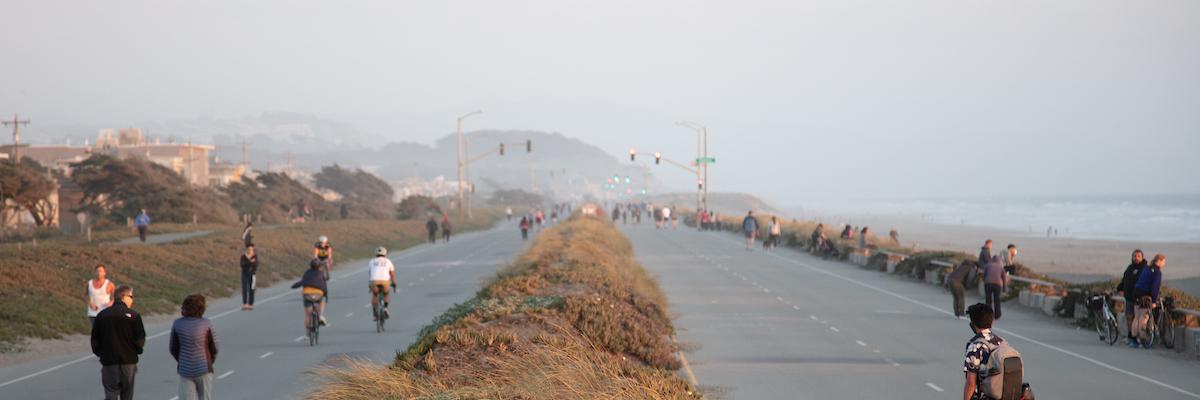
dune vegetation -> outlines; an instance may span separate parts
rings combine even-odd
[[[530,248],[504,269],[473,298],[448,310],[421,331],[417,340],[388,366],[352,361],[346,367],[329,367],[314,374],[325,379],[308,397],[315,399],[483,399],[668,399],[701,397],[675,372],[680,367],[666,300],[655,282],[635,260],[631,243],[608,222],[588,217],[577,216],[540,234]]]

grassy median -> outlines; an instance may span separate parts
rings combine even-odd
[[[315,399],[463,399],[486,398],[509,399],[664,399],[700,397],[676,374],[678,349],[670,339],[674,329],[666,312],[666,300],[655,282],[635,260],[631,243],[608,222],[586,217],[576,217],[539,235],[533,245],[473,298],[448,310],[420,332],[418,339],[389,366],[383,367],[363,362],[352,362],[345,368],[326,368],[315,375],[326,378],[309,397]]]
[[[21,340],[28,338],[58,338],[65,334],[87,333],[89,326],[86,317],[85,282],[94,277],[93,267],[98,263],[106,264],[109,279],[116,283],[134,287],[137,297],[135,308],[145,315],[176,312],[181,298],[196,292],[219,298],[234,295],[240,288],[239,258],[243,251],[240,226],[203,226],[203,230],[213,230],[210,235],[171,243],[148,245],[123,245],[111,243],[83,243],[54,240],[17,251],[15,245],[5,245],[4,257],[0,261],[0,317],[0,351],[19,351]],[[261,288],[282,280],[296,278],[305,270],[312,255],[312,245],[320,235],[327,235],[335,247],[335,259],[345,261],[368,257],[378,245],[398,250],[422,243],[425,239],[424,221],[370,220],[337,220],[256,229],[254,236],[260,259],[258,278]],[[455,222],[456,232],[462,232],[489,227],[500,215],[494,210],[479,211],[473,220]]]

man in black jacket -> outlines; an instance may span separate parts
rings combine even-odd
[[[134,380],[137,370],[138,355],[142,353],[145,342],[145,329],[140,315],[131,308],[133,301],[132,287],[121,286],[116,289],[114,294],[115,300],[112,306],[100,312],[97,316],[92,328],[91,337],[91,346],[93,354],[99,358],[102,365],[101,377],[106,400],[128,400],[133,398]]]
[[[1117,288],[1117,291],[1122,294],[1125,301],[1124,311],[1127,328],[1127,342],[1134,343],[1132,324],[1134,320],[1134,305],[1137,299],[1134,297],[1135,287],[1138,281],[1139,275],[1148,265],[1148,264],[1141,249],[1135,249],[1131,256],[1131,263],[1125,270],[1120,284]]]

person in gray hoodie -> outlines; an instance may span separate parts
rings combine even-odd
[[[1001,319],[1001,300],[1006,290],[1009,279],[1008,273],[1004,268],[1003,264],[998,256],[992,256],[990,261],[984,265],[985,300],[987,305],[993,307],[995,319]]]

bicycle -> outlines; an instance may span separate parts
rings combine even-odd
[[[315,346],[319,341],[320,313],[320,303],[322,299],[322,296],[306,295],[304,296],[306,308],[310,309],[308,325],[306,334],[309,340],[310,346]]]
[[[1089,296],[1087,302],[1087,306],[1090,316],[1094,317],[1097,321],[1095,327],[1101,341],[1106,342],[1111,346],[1119,339],[1119,332],[1117,320],[1111,308],[1111,292],[1106,292]]]
[[[1144,348],[1151,348],[1160,341],[1166,349],[1173,349],[1175,344],[1175,338],[1174,321],[1172,317],[1174,309],[1173,297],[1169,296],[1163,296],[1157,302],[1149,303],[1151,310],[1148,323],[1142,324],[1139,334],[1139,340]]]
[[[375,318],[377,333],[381,333],[385,331],[385,321],[387,318],[384,305],[385,304],[386,294],[385,290],[379,290],[376,296],[376,302],[373,309],[373,314]],[[391,287],[393,294],[396,289],[395,283],[392,283]]]

